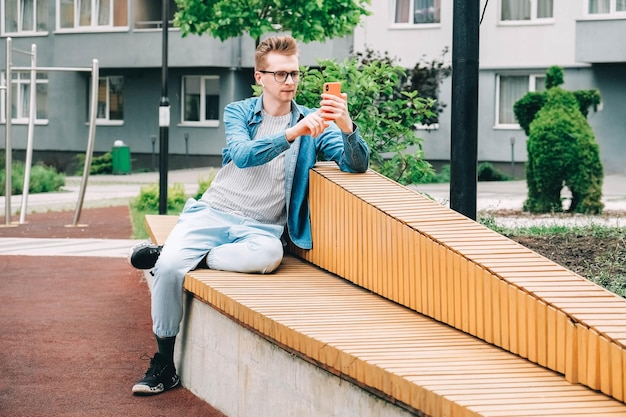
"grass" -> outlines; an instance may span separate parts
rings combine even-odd
[[[148,214],[159,214],[159,209],[160,201],[158,184],[149,184],[141,188],[139,196],[132,200],[130,204],[130,214],[133,231],[133,239],[148,239],[149,235],[145,227],[145,216]],[[210,170],[206,176],[200,176],[198,179],[198,189],[195,195],[187,195],[183,183],[175,183],[167,188],[167,214],[179,214],[182,210],[186,202],[190,198],[199,199],[204,191],[210,186],[216,174],[217,170]]]
[[[132,225],[133,232],[132,239],[149,239],[149,235],[146,229],[145,220],[145,215],[159,214],[158,209],[138,209],[135,205],[131,204],[130,207],[130,214]],[[179,207],[168,208],[168,214],[177,214],[181,212],[184,205],[180,205]]]

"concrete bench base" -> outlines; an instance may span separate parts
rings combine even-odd
[[[185,293],[185,318],[177,341],[175,357],[182,384],[199,397],[230,417],[265,417],[287,416],[310,417],[408,417],[414,415],[313,364],[265,339],[217,311],[205,303],[196,299],[190,293]],[[146,273],[146,278],[151,286],[152,277]]]

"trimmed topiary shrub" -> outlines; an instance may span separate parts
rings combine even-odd
[[[563,208],[561,193],[563,187],[568,187],[573,197],[568,212],[599,214],[603,210],[602,196],[603,168],[599,156],[599,149],[592,130],[586,119],[589,108],[597,106],[600,102],[600,93],[596,90],[566,91],[559,86],[563,83],[563,70],[556,65],[548,69],[546,75],[546,91],[529,93],[515,103],[514,108],[516,119],[529,138],[527,143],[528,159],[526,166],[526,175],[528,190],[528,197],[524,204],[524,210],[536,213],[562,212]]]
[[[561,191],[566,185],[572,194],[572,200],[568,211],[573,212],[595,214],[601,213],[603,208],[602,195],[603,170],[599,157],[599,150],[591,128],[583,114],[579,111],[577,101],[573,93],[564,90],[559,87],[554,87],[546,92],[546,103],[537,113],[529,128],[529,138],[527,143],[528,159],[526,172],[528,191],[528,197],[524,204],[524,210],[537,213],[556,212],[563,211]]]

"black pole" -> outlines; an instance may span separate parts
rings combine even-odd
[[[170,106],[167,92],[168,72],[168,6],[169,0],[162,0],[162,82],[161,90],[162,94],[160,102],[159,111],[160,143],[159,167],[160,171],[159,192],[159,214],[167,214],[167,198],[168,176],[168,138],[170,119]]]
[[[477,175],[477,141],[478,119],[479,29],[480,7],[480,0],[453,0],[452,78],[451,133],[450,201],[450,207],[460,213],[476,221]]]

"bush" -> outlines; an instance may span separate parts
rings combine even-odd
[[[416,183],[426,184],[433,183],[450,183],[450,164],[446,164],[441,166],[439,172],[433,170],[420,178]]]
[[[354,57],[339,63],[329,60],[319,61],[320,69],[304,68],[296,100],[301,104],[310,107],[318,107],[323,83],[327,81],[342,81],[342,92],[347,93],[350,112],[354,122],[359,126],[360,132],[370,149],[371,168],[384,175],[403,184],[415,183],[432,174],[432,166],[424,159],[421,144],[423,140],[417,137],[415,126],[427,118],[435,115],[431,109],[435,100],[419,97],[416,91],[398,91],[398,87],[406,78],[405,68],[391,64],[388,59],[373,59],[367,62],[361,62]]]
[[[38,163],[31,167],[29,186],[29,193],[40,193],[57,191],[65,185],[65,177],[53,168]],[[11,179],[11,195],[19,195],[23,193],[25,166],[24,162],[18,161],[12,162]],[[5,167],[5,157],[3,151],[0,156],[3,160],[0,164],[2,171],[0,171],[0,197],[5,195],[6,172]]]
[[[112,152],[107,152],[99,156],[93,157],[91,162],[89,175],[104,175],[113,174]],[[77,164],[76,175],[83,175],[84,168],[85,162],[85,154],[77,154],[76,156]]]
[[[561,68],[557,66],[551,66],[546,73],[546,91],[533,92],[529,92],[514,104],[514,115],[527,136],[531,135],[529,131],[531,124],[539,110],[545,105],[547,92],[551,88],[558,87],[564,83],[563,72]],[[579,90],[573,92],[579,110],[586,119],[590,108],[596,110],[601,101],[601,96],[597,89]]]
[[[29,186],[29,192],[34,193],[41,193],[57,191],[63,186],[65,185],[65,177],[61,174],[57,173],[56,169],[39,164],[35,164],[31,169],[31,172]]]
[[[599,150],[590,126],[579,110],[574,95],[558,87],[548,90],[546,103],[530,126],[530,135],[527,143],[528,157],[526,173],[528,189],[528,198],[524,204],[524,210],[541,213],[562,211],[561,191],[564,185],[568,187],[572,194],[572,201],[569,208],[570,212],[593,214],[601,213],[604,205],[601,201],[602,193],[603,169],[599,157]]]
[[[145,227],[145,214],[155,214],[159,212],[159,186],[156,184],[152,184],[141,187],[139,196],[132,200],[130,204],[131,220],[133,227],[133,238],[138,239],[145,239],[149,237]],[[168,213],[177,214],[181,212],[188,198],[185,193],[185,189],[183,183],[175,183],[172,187],[168,187],[168,194],[167,203]],[[212,170],[207,177],[198,177],[198,190],[194,198],[198,200],[210,185],[214,178],[216,172]]]
[[[484,162],[479,164],[477,170],[478,181],[508,181],[512,179],[511,177],[503,173],[494,167],[490,162]]]
[[[131,204],[132,208],[144,212],[159,212],[159,198],[160,194],[158,184],[152,184],[141,187],[139,196],[132,201]],[[168,187],[167,198],[167,205],[168,211],[180,212],[184,206],[187,199],[184,186],[182,183],[176,183],[172,186]]]
[[[603,169],[599,156],[599,149],[592,130],[586,119],[588,109],[600,103],[600,96],[597,90],[586,90],[570,92],[558,87],[564,82],[562,69],[556,65],[546,71],[546,91],[529,93],[515,103],[514,108],[515,116],[529,138],[527,142],[528,159],[526,165],[526,175],[528,190],[528,197],[524,204],[524,210],[537,213],[562,212],[563,206],[560,195],[563,187],[567,186],[572,194],[572,201],[567,211],[590,214],[600,214],[603,208],[602,195]]]
[[[202,196],[204,192],[208,189],[212,182],[215,176],[216,172],[214,171],[207,176],[205,177],[199,177],[198,180],[198,190],[196,194],[193,198],[197,200],[199,200]]]

